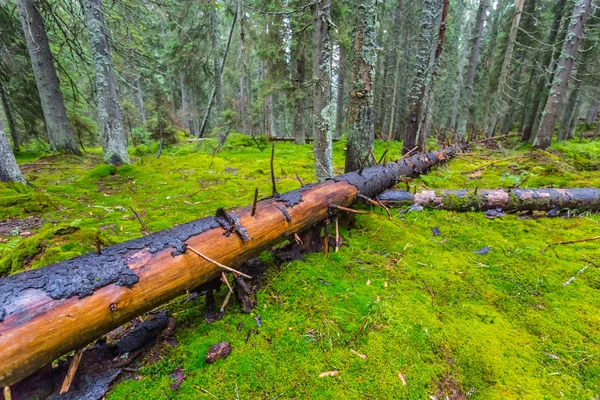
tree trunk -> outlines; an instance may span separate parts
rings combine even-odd
[[[583,34],[583,29],[589,15],[589,11],[591,7],[591,0],[578,0],[573,11],[566,40],[564,44],[560,59],[557,64],[555,76],[553,80],[548,99],[544,110],[540,127],[534,142],[534,148],[539,148],[544,149],[550,146],[558,117],[562,109],[564,99],[568,83],[574,63],[578,53],[580,41]]]
[[[272,137],[277,137],[277,133],[275,125],[274,108],[274,104],[273,93],[271,92],[268,96],[268,112],[269,132],[269,136]]]
[[[214,54],[213,59],[213,69],[214,73],[216,98],[215,100],[216,106],[215,110],[216,114],[216,121],[221,118],[223,110],[223,100],[222,77],[222,65],[221,46],[219,22],[217,11],[217,9],[214,5],[211,12],[212,40],[213,50]]]
[[[296,109],[293,118],[293,133],[295,140],[295,144],[306,144],[306,119],[304,118],[305,114],[305,89],[304,89],[306,78],[306,47],[307,31],[305,30],[299,33],[294,50],[296,72],[295,75],[295,95],[294,97]]]
[[[95,70],[96,80],[96,95],[98,111],[98,125],[103,149],[104,161],[110,164],[118,166],[124,163],[129,163],[129,157],[127,151],[127,137],[124,127],[121,109],[117,95],[111,56],[109,50],[105,23],[100,0],[83,0],[86,21],[92,52],[92,62]]]
[[[39,10],[40,4],[38,0],[16,0],[17,6],[28,50],[44,116],[50,146],[53,151],[68,152],[79,155],[80,151],[75,140],[72,128],[69,123],[57,74],[55,69],[43,18]]]
[[[141,86],[141,78],[139,75],[136,81],[136,90],[135,97],[136,101],[139,111],[142,124],[143,125],[147,124],[146,123],[146,116],[144,106],[143,94]]]
[[[17,129],[13,114],[10,106],[6,92],[3,87],[0,81],[0,94],[2,105],[3,110],[7,120],[9,129],[13,144],[13,150],[16,152],[20,151],[21,139],[20,135]]]
[[[450,119],[450,125],[453,129],[457,129],[457,121],[461,96],[464,88],[464,69],[469,53],[469,39],[471,35],[472,24],[470,18],[465,24],[465,28],[463,48],[460,52],[459,59],[457,82],[456,81],[454,99],[452,107],[452,111]]]
[[[0,117],[0,182],[18,182],[25,183],[27,182],[22,173],[17,163],[5,132],[2,119]]]
[[[428,67],[431,56],[432,36],[435,14],[435,0],[423,0],[423,4],[420,21],[421,32],[418,47],[419,49],[415,68],[416,70],[409,97],[408,112],[406,118],[404,140],[402,154],[405,154],[415,148],[417,143],[417,137],[421,120],[422,111],[425,94]]]
[[[317,180],[322,181],[333,176],[332,151],[332,130],[333,120],[331,88],[331,69],[330,14],[331,0],[319,0],[314,4],[313,27],[313,79],[314,83],[313,102],[313,127],[315,170]]]
[[[514,94],[508,92],[513,90],[507,82],[512,60],[512,56],[515,45],[523,8],[524,0],[517,0],[507,44],[505,49],[504,58],[500,74],[499,81],[496,88],[496,92],[492,100],[493,101],[492,114],[486,133],[486,137],[493,137],[498,119],[506,115],[508,111],[509,100]]]
[[[347,172],[361,169],[372,164],[372,156],[374,137],[373,94],[373,84],[375,79],[376,51],[376,25],[377,21],[376,0],[357,0],[354,4],[354,20],[351,70],[352,88],[349,95],[348,118],[348,133],[346,147],[345,171]]]
[[[345,82],[346,62],[346,52],[343,43],[339,43],[339,59],[337,75],[337,89],[336,112],[336,126],[334,138],[338,139],[342,137],[344,118],[345,113],[344,110]]]
[[[442,52],[444,43],[449,5],[449,0],[442,0],[442,8],[437,20],[434,31],[437,32],[437,40],[433,41],[432,53],[428,69],[428,76],[425,91],[425,96],[426,102],[425,111],[422,116],[422,122],[419,127],[417,135],[417,151],[425,151],[426,147],[426,142],[430,132],[433,122],[433,107],[435,103],[435,93],[434,89],[437,76],[438,67],[437,62]]]
[[[236,268],[252,257],[296,233],[306,230],[329,216],[338,206],[350,207],[359,195],[373,197],[394,184],[403,176],[412,177],[449,158],[461,148],[454,146],[425,154],[417,154],[402,160],[364,169],[361,174],[353,172],[338,176],[333,179],[259,201],[254,216],[250,206],[228,213],[221,209],[216,216],[201,219],[144,237],[102,249],[101,254],[93,253],[1,279],[0,289],[0,386],[11,385],[68,352],[82,347],[106,333],[146,311],[150,310],[220,275],[224,271],[211,260]]]
[[[185,84],[185,74],[182,72],[180,72],[180,78],[181,100],[181,116],[183,124],[185,129],[189,132],[191,126],[189,116],[188,107],[187,92]]]
[[[483,31],[489,5],[489,0],[481,0],[479,6],[475,23],[475,28],[473,42],[470,54],[467,75],[467,79],[464,92],[460,102],[460,116],[457,127],[457,132],[458,140],[462,140],[465,136],[468,121],[475,115],[472,109],[472,101],[474,89],[474,85],[478,67],[482,40],[483,40]]]
[[[522,141],[529,141],[533,139],[532,135],[537,118],[540,105],[545,104],[547,97],[545,94],[546,82],[552,80],[555,68],[555,59],[553,55],[555,51],[554,47],[559,34],[562,20],[566,7],[567,0],[559,0],[554,4],[553,11],[554,18],[546,44],[551,47],[545,51],[540,64],[543,68],[548,67],[551,72],[549,74],[544,71],[538,72],[535,88],[532,95],[533,104],[526,116],[521,138]]]
[[[244,13],[241,4],[242,0],[237,0],[237,16],[240,29],[240,49],[241,69],[239,82],[240,98],[239,111],[240,109],[240,122],[241,120],[240,128],[241,132],[246,133],[250,131],[247,112],[248,104],[247,94],[248,90],[246,83],[246,78],[248,74],[246,62],[246,42],[244,20]]]
[[[453,211],[492,210],[499,208],[506,212],[525,211],[550,211],[554,209],[575,209],[581,211],[600,211],[600,189],[590,188],[560,189],[516,189],[501,189],[449,190],[424,190],[413,194],[409,192],[400,190],[388,190],[380,194],[378,198],[383,204],[392,206],[417,205],[425,208],[449,210]]]
[[[586,122],[587,124],[591,124],[595,123],[600,107],[600,100],[593,99],[586,117]]]

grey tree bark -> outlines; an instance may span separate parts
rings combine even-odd
[[[307,60],[306,53],[307,30],[303,30],[299,34],[293,49],[294,53],[295,71],[295,95],[294,97],[296,110],[293,117],[293,134],[295,138],[295,144],[306,144],[306,122],[304,117],[305,115],[305,91],[304,87],[306,82],[306,64]]]
[[[95,81],[98,112],[98,124],[103,150],[104,161],[110,164],[118,166],[124,163],[129,163],[129,157],[127,151],[127,137],[124,127],[121,109],[116,90],[116,85],[113,72],[111,55],[109,50],[104,17],[100,0],[83,0],[86,21],[92,52],[92,60],[96,77]]]
[[[405,132],[402,153],[405,154],[413,149],[417,143],[417,137],[421,118],[426,86],[427,73],[431,52],[432,33],[435,17],[435,0],[423,0],[423,4],[420,21],[421,30],[418,48],[419,48],[415,68],[416,70],[410,92],[408,110],[405,123]]]
[[[30,58],[44,116],[50,146],[53,151],[68,152],[79,155],[80,151],[75,140],[72,128],[69,123],[57,74],[55,69],[43,18],[39,10],[40,5],[38,0],[17,0],[16,2],[22,27]]]
[[[27,182],[22,173],[17,163],[7,137],[2,119],[0,117],[0,182],[18,182],[25,183]]]
[[[450,120],[450,126],[455,130],[457,126],[457,121],[461,96],[464,88],[464,69],[469,53],[469,39],[471,35],[472,24],[470,19],[465,22],[465,30],[462,48],[456,49],[460,51],[459,57],[458,74],[455,89],[455,93]]]
[[[319,0],[314,4],[313,17],[313,80],[314,84],[313,95],[313,127],[315,170],[317,180],[322,181],[333,176],[332,151],[332,133],[333,117],[331,86],[331,54],[330,27],[331,19],[330,14],[331,0]]]
[[[467,124],[474,114],[471,106],[473,96],[475,80],[480,57],[481,45],[483,38],[483,31],[489,5],[489,0],[480,0],[479,6],[475,23],[475,30],[469,60],[465,89],[461,97],[460,106],[460,117],[457,126],[457,135],[459,140],[462,140],[465,136]]]
[[[141,78],[139,75],[136,81],[136,85],[135,100],[137,104],[139,111],[142,124],[145,125],[146,123],[146,116],[144,107],[143,92],[141,86]]]
[[[183,123],[185,129],[189,132],[191,127],[188,108],[189,109],[187,96],[187,92],[185,82],[185,74],[182,72],[180,72],[180,79],[181,101],[181,116]]]
[[[591,5],[591,0],[577,0],[571,18],[567,35],[560,58],[557,64],[555,76],[553,80],[548,99],[542,115],[542,121],[538,132],[534,141],[534,148],[539,148],[544,149],[550,146],[558,117],[563,107],[563,103],[573,66],[578,53],[580,41],[583,34],[584,26],[588,18]]]
[[[348,114],[348,132],[346,146],[345,172],[359,170],[372,164],[372,159],[371,155],[373,150],[374,134],[373,95],[373,84],[375,80],[375,67],[377,59],[376,50],[376,27],[377,19],[376,0],[356,0],[353,4],[354,22],[353,31],[351,72],[352,86],[349,97]]]
[[[542,71],[538,75],[532,97],[533,104],[527,112],[524,123],[521,139],[523,141],[529,141],[534,139],[532,133],[537,130],[534,130],[540,106],[546,102],[547,96],[545,92],[547,81],[551,81],[555,70],[555,60],[553,56],[555,50],[553,47],[559,34],[563,15],[565,12],[566,0],[558,0],[554,5],[552,10],[554,17],[552,25],[546,43],[551,47],[545,51],[540,64],[544,68],[548,67],[551,72],[549,73]]]
[[[586,123],[589,124],[593,124],[596,120],[600,106],[600,100],[594,99],[591,104],[586,117]]]
[[[339,139],[342,135],[345,112],[344,114],[345,83],[346,57],[346,52],[343,43],[339,43],[339,59],[337,75],[337,89],[336,112],[336,126],[334,138]]]
[[[240,29],[240,51],[241,69],[239,82],[240,98],[239,111],[240,109],[240,130],[245,133],[249,131],[248,116],[247,117],[248,101],[247,95],[248,91],[246,82],[246,78],[248,74],[246,60],[246,45],[245,28],[244,24],[245,20],[241,4],[242,0],[238,0],[237,13],[237,17]]]
[[[21,140],[21,136],[17,128],[8,99],[6,92],[0,81],[0,94],[2,105],[3,110],[7,120],[9,129],[13,144],[13,148],[16,153],[20,150]]]
[[[274,109],[274,102],[273,93],[271,92],[268,96],[268,112],[269,132],[269,136],[274,137],[278,136],[277,135],[275,124]]]
[[[213,7],[211,13],[212,36],[213,52],[214,50],[213,62],[215,81],[215,87],[216,119],[220,119],[223,111],[223,91],[222,87],[221,50],[219,21],[216,7]]]
[[[517,0],[507,44],[505,50],[502,68],[500,72],[500,77],[493,100],[492,112],[486,132],[486,137],[493,137],[499,117],[506,115],[509,107],[510,97],[514,96],[514,91],[508,83],[508,77],[512,60],[512,56],[515,45],[523,8],[524,0]]]

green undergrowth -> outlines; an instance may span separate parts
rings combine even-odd
[[[344,244],[337,253],[307,255],[304,259],[268,269],[265,286],[258,292],[258,309],[246,316],[234,302],[222,320],[210,325],[203,322],[204,298],[175,304],[170,310],[177,320],[176,347],[160,343],[160,356],[146,356],[139,370],[111,390],[108,399],[212,398],[251,399],[292,398],[331,399],[421,399],[429,397],[459,399],[588,399],[600,396],[600,268],[600,240],[560,246],[540,252],[549,243],[595,237],[600,230],[600,216],[585,214],[575,218],[521,219],[515,215],[489,220],[481,213],[425,211],[402,214],[392,209],[393,221],[375,207],[370,215],[357,215],[353,229],[341,228]],[[77,159],[69,157],[29,159],[21,165],[35,188],[0,186],[0,202],[12,196],[0,209],[0,219],[40,215],[46,223],[29,237],[11,236],[0,247],[0,274],[33,268],[93,250],[97,239],[107,244],[141,236],[140,225],[129,207],[136,209],[152,232],[214,213],[217,207],[231,208],[251,203],[255,186],[263,197],[271,194],[268,144],[261,142],[262,153],[251,138],[234,135],[213,159],[214,140],[167,148],[158,161],[154,152],[132,152],[133,164],[115,169],[102,165],[98,151]],[[408,184],[412,188],[600,187],[599,144],[568,142],[553,146],[550,152],[539,152],[511,141],[496,149],[478,148]],[[299,187],[296,173],[305,184],[313,182],[312,146],[277,142],[274,161],[278,192]],[[225,339],[234,349],[228,358],[209,365],[203,361],[209,346]],[[399,157],[400,144],[377,142],[375,152],[378,158],[389,145],[389,157]],[[181,368],[187,376],[178,391],[170,388],[173,369]],[[334,143],[334,167],[339,174],[343,165],[343,142]],[[21,210],[38,196],[43,207]],[[472,253],[486,245],[492,249],[486,256]],[[223,301],[226,291],[217,294],[217,304]],[[336,376],[319,376],[327,371],[338,371]],[[262,318],[262,326],[257,328],[256,315]],[[442,235],[433,236],[433,227],[437,227]],[[263,256],[271,265],[273,257]]]

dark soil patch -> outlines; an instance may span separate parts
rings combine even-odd
[[[17,234],[21,233],[30,232],[37,229],[43,225],[45,221],[41,218],[36,216],[32,216],[22,219],[11,219],[3,221],[0,221],[0,236],[10,236],[14,234],[14,232],[18,232]]]

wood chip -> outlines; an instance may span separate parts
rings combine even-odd
[[[339,374],[339,371],[337,370],[332,370],[334,371],[329,371],[319,374],[320,379],[321,378],[329,376],[335,376]]]
[[[402,374],[399,370],[398,375],[398,376],[402,382],[405,387],[407,384],[406,378],[404,374]]]
[[[371,282],[369,279],[366,283],[366,285],[370,285],[371,283]]]
[[[359,357],[364,360],[368,360],[368,356],[363,354],[359,353],[356,351],[352,349],[350,349],[351,352]]]

